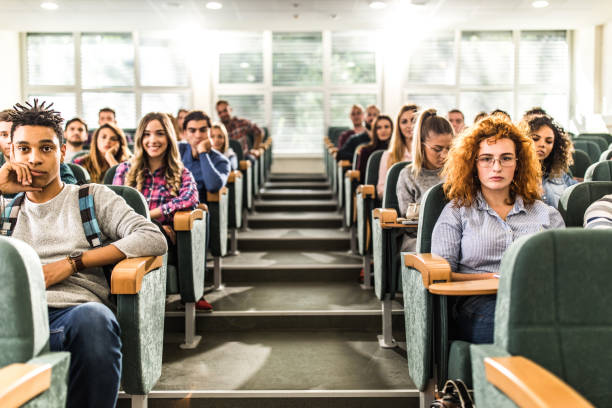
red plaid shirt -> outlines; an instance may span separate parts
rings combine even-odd
[[[248,143],[248,134],[251,133],[254,141],[263,139],[263,131],[255,124],[246,119],[236,117],[232,117],[228,123],[224,123],[229,137],[232,139],[239,140],[241,144],[243,152],[246,156],[249,150]]]
[[[160,207],[163,215],[158,221],[164,225],[172,225],[174,212],[182,210],[190,210],[196,208],[199,202],[199,196],[196,183],[191,172],[184,167],[181,177],[181,186],[177,196],[173,196],[167,186],[164,174],[164,168],[160,168],[151,174],[148,168],[144,168],[145,176],[141,192],[147,201],[150,210]],[[131,161],[121,163],[117,168],[113,181],[113,185],[124,185],[126,176],[131,166]]]

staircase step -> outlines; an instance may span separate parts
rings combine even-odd
[[[297,173],[293,174],[287,173],[273,173],[269,175],[269,176],[267,181],[274,182],[323,182],[328,181],[324,174],[319,174]]]
[[[257,213],[249,214],[248,219],[249,228],[338,228],[342,228],[342,215],[336,212],[331,213],[321,212],[267,212],[265,213]]]
[[[307,189],[322,190],[326,190],[330,188],[330,182],[307,182],[299,181],[297,182],[269,182],[265,183],[263,187],[267,189]]]
[[[238,233],[238,250],[243,251],[289,250],[306,250],[311,251],[323,249],[331,251],[346,250],[350,249],[350,238],[349,233],[337,229],[295,228],[273,228],[271,229],[253,229],[249,231]]]
[[[338,204],[336,200],[302,200],[298,201],[294,200],[255,200],[254,205],[255,211],[260,212],[292,211],[302,212],[315,211],[335,211]]]
[[[331,190],[322,190],[300,189],[261,189],[259,197],[264,200],[330,200],[333,198],[333,194]]]

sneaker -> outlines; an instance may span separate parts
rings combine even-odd
[[[213,310],[213,306],[202,297],[197,303],[196,301],[196,309],[198,310],[207,311],[211,311]]]

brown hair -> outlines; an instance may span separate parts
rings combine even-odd
[[[100,131],[106,128],[110,129],[119,139],[119,148],[114,156],[118,163],[126,161],[132,156],[127,145],[127,140],[122,130],[112,123],[105,123],[95,131],[91,141],[89,154],[83,158],[80,164],[82,166],[89,172],[92,184],[101,182],[102,175],[107,171],[109,167],[106,160],[98,149],[97,142]]]
[[[450,134],[454,136],[454,131],[450,123],[446,118],[437,115],[437,111],[432,108],[424,111],[420,114],[416,124],[415,133],[412,142],[412,154],[413,158],[412,165],[412,170],[415,176],[418,176],[425,162],[426,158],[424,150],[424,144],[430,136],[431,132],[438,134]]]
[[[514,203],[516,196],[520,195],[526,204],[533,204],[540,196],[541,167],[535,151],[532,139],[520,130],[509,120],[500,115],[494,115],[483,119],[463,133],[461,137],[456,139],[451,149],[446,163],[441,174],[446,180],[443,187],[448,200],[455,200],[455,205],[459,207],[470,207],[475,202],[480,186],[476,165],[481,142],[485,140],[489,143],[494,143],[498,140],[508,138],[514,142],[517,159],[517,164],[513,180],[510,186],[510,204]]]

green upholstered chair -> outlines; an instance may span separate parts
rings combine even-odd
[[[376,197],[376,186],[378,182],[379,169],[380,161],[384,151],[376,151],[370,156],[366,167],[365,184],[358,186],[356,192],[356,215],[355,226],[357,238],[357,253],[363,257],[364,281],[362,287],[364,289],[371,289],[371,283],[372,237],[371,239],[372,217],[372,210],[382,205],[381,200]]]
[[[5,159],[3,154],[0,154],[0,166],[1,166],[5,163]]]
[[[577,136],[579,137],[585,137],[583,136],[590,137],[594,136],[599,137],[605,139],[608,145],[612,144],[612,135],[609,133],[582,133]]]
[[[0,290],[2,309],[0,317],[0,378],[8,377],[8,373],[18,367],[13,364],[25,364],[23,373],[15,378],[9,385],[15,386],[18,381],[25,381],[28,375],[34,383],[42,381],[46,387],[38,387],[33,384],[30,393],[17,389],[16,401],[29,407],[65,407],[66,402],[70,359],[70,352],[50,352],[49,347],[49,328],[44,279],[40,260],[35,250],[25,243],[14,238],[0,237],[0,279],[2,283]],[[5,407],[6,399],[12,395],[0,395],[0,405]],[[9,384],[2,383],[4,392]]]
[[[103,184],[108,185],[112,185],[112,184],[118,165],[117,165],[110,167],[105,174],[103,178]]]
[[[165,295],[179,294],[185,306],[185,337],[181,347],[187,349],[195,348],[199,344],[201,337],[195,335],[195,304],[203,295],[205,278],[206,216],[201,208],[189,211],[180,211],[175,213],[173,227],[175,231],[177,247],[176,262],[167,265],[164,289]],[[108,187],[121,196],[133,207],[136,212],[148,218],[149,214],[148,206],[142,195],[136,189],[126,186],[109,185]]]
[[[222,286],[222,274],[221,257],[227,256],[229,205],[228,187],[223,187],[220,191],[214,193],[210,192],[207,193],[207,204],[210,217],[210,234],[209,250],[213,258],[214,271],[213,280],[215,289],[220,289]]]
[[[338,210],[341,212],[344,207],[345,191],[346,187],[344,181],[346,172],[352,168],[352,163],[347,160],[342,160],[337,163],[337,169],[335,173],[336,181],[337,194],[338,206]]]
[[[73,163],[65,163],[69,166],[77,180],[77,184],[80,185],[90,183],[90,176],[87,170],[81,166]]]
[[[494,345],[471,345],[475,402],[477,406],[502,408],[516,406],[510,399],[487,381],[484,362],[485,358],[524,356],[548,370],[572,387],[596,407],[611,406],[612,392],[610,385],[610,373],[612,369],[612,354],[609,349],[612,342],[612,306],[610,270],[612,263],[612,235],[607,231],[571,228],[562,230],[550,230],[517,240],[507,251],[501,263],[499,285],[495,316]],[[561,406],[576,406],[565,401]]]
[[[351,129],[350,128],[345,126],[330,126],[328,129],[328,137],[333,144],[337,145],[340,134],[347,130]]]
[[[395,164],[389,168],[386,178],[385,192],[382,202],[382,208],[377,208],[373,211],[372,234],[372,246],[374,265],[374,292],[382,304],[383,315],[382,334],[379,338],[379,345],[384,348],[397,346],[392,337],[392,326],[391,305],[397,291],[402,289],[398,281],[399,271],[399,262],[400,253],[399,240],[402,232],[408,228],[414,230],[414,226],[400,224],[398,220],[399,206],[396,191],[396,187],[400,172],[410,162],[404,161]]]
[[[236,231],[242,227],[243,215],[243,211],[247,211],[243,207],[243,190],[242,192],[243,184],[242,182],[243,174],[238,170],[230,172],[227,180],[229,208],[228,211],[228,226],[230,234],[230,254],[234,255],[238,254],[237,246]]]
[[[586,134],[580,134],[577,138],[576,140],[586,140],[595,142],[597,144],[601,151],[607,150],[607,148],[610,143],[607,139],[606,137],[600,135]]]
[[[570,167],[570,169],[572,176],[581,179],[583,179],[587,169],[592,163],[591,159],[587,153],[581,150],[575,150],[572,155],[573,159],[573,163]]]
[[[589,167],[585,173],[584,181],[612,181],[612,161],[608,160],[603,161],[594,163]]]
[[[447,202],[441,183],[428,190],[424,195],[421,201],[417,239],[416,254],[403,253],[402,274],[406,336],[408,355],[408,366],[410,376],[420,392],[422,406],[428,406],[433,398],[433,391],[436,385],[440,388],[446,379],[461,379],[471,387],[471,373],[469,343],[462,341],[451,341],[449,334],[449,302],[456,296],[487,294],[495,294],[497,279],[491,279],[484,281],[460,282],[450,282],[450,267],[444,258],[431,254],[432,233],[438,218]],[[465,289],[466,282],[470,290]],[[435,286],[444,286],[437,290]]]
[[[111,294],[116,295],[117,307],[117,317],[121,330],[122,353],[123,357],[121,382],[122,388],[132,399],[132,406],[146,406],[147,395],[161,376],[164,323],[167,263],[166,256],[125,259],[115,266],[111,275]],[[125,186],[108,186],[139,214],[149,218],[148,206],[143,196],[135,189]]]
[[[584,215],[587,209],[591,204],[604,196],[612,193],[612,181],[590,181],[576,184],[569,187],[562,194],[559,201],[558,209],[564,220],[567,227],[583,227]]]
[[[595,142],[588,140],[583,140],[578,138],[573,141],[574,147],[577,150],[581,150],[588,154],[589,158],[590,158],[591,162],[597,162],[602,152],[601,148]]]
[[[237,156],[239,168],[243,175],[242,179],[243,203],[243,209],[250,211],[253,209],[253,173],[250,161],[245,160],[241,145],[239,141],[231,138],[229,141],[231,149],[233,149]],[[243,211],[243,220],[242,224],[245,229],[247,225],[247,211]]]
[[[87,155],[89,155],[89,150],[88,150],[85,149],[80,152],[76,153],[72,158],[72,162],[77,159],[83,157]]]
[[[365,144],[361,144],[356,150],[353,157],[352,166],[352,170],[348,170],[345,174],[343,191],[344,195],[342,201],[344,206],[343,215],[343,219],[344,227],[351,231],[351,251],[353,254],[357,254],[356,229],[355,227],[356,223],[356,191],[361,179],[360,171],[356,169],[361,147],[365,146]]]
[[[607,150],[603,151],[601,155],[600,156],[599,161],[612,160],[612,148],[608,148]]]

